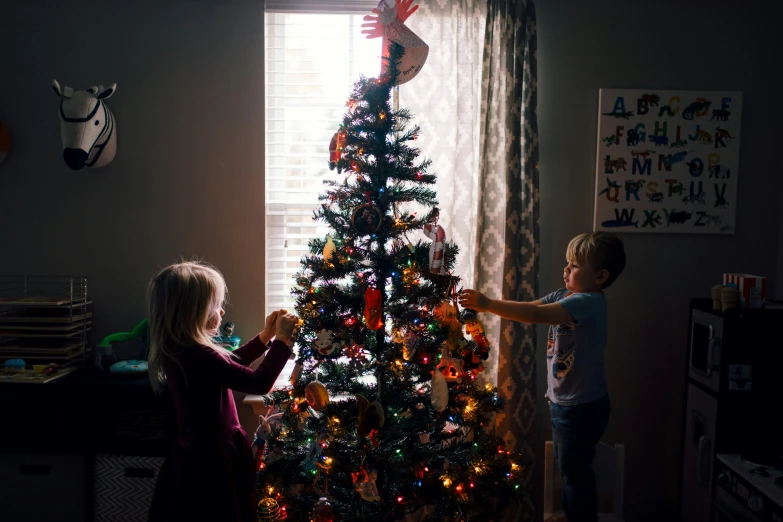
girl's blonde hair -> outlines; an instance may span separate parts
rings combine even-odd
[[[218,270],[206,263],[198,261],[174,264],[165,268],[152,278],[148,286],[147,298],[150,345],[148,368],[151,384],[156,392],[162,391],[166,379],[164,364],[165,358],[173,358],[172,352],[186,346],[201,345],[210,347],[228,357],[231,353],[213,341],[213,333],[209,327],[210,320],[217,315],[227,299],[227,290],[223,276]]]

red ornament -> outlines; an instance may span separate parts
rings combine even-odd
[[[337,163],[341,158],[345,140],[345,133],[342,129],[334,134],[330,142],[329,148],[330,154],[330,163],[333,164]]]
[[[336,516],[332,505],[331,505],[326,497],[322,497],[313,505],[313,522],[336,522]]]
[[[367,288],[365,295],[365,303],[364,316],[367,326],[371,330],[377,330],[381,328],[383,324],[382,317],[382,306],[381,302],[382,296],[381,291],[375,288]]]

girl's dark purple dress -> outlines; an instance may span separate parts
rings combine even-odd
[[[202,346],[185,347],[175,352],[175,360],[166,360],[165,367],[169,391],[176,411],[176,443],[159,474],[149,516],[149,522],[207,521],[214,522],[256,522],[255,477],[251,444],[239,421],[231,389],[254,394],[267,394],[292,352],[282,341],[273,341],[265,358],[255,371],[247,367],[268,349],[256,335],[251,341],[234,351],[236,358],[228,360],[211,348]]]

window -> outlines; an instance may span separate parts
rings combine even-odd
[[[290,295],[294,275],[300,268],[300,260],[308,251],[308,240],[326,235],[329,228],[312,220],[313,211],[319,204],[317,195],[324,191],[323,179],[336,177],[336,172],[328,170],[328,145],[341,120],[345,104],[354,82],[362,75],[376,77],[380,72],[381,39],[366,39],[361,33],[362,18],[378,3],[362,1],[335,2],[343,12],[339,14],[314,14],[309,2],[287,0],[278,2],[267,1],[265,16],[265,116],[266,300],[266,314],[283,307],[293,311],[294,302]],[[292,360],[277,381],[280,385],[287,381],[293,368]],[[275,3],[292,12],[272,12]]]

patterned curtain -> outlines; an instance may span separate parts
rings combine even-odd
[[[414,80],[399,87],[399,107],[411,110],[413,117],[412,123],[420,126],[423,132],[417,143],[422,155],[434,161],[429,171],[438,176],[436,188],[441,212],[439,222],[446,232],[448,240],[455,241],[460,248],[455,274],[461,277],[466,288],[475,287],[475,259],[474,252],[477,239],[478,201],[479,130],[481,83],[481,60],[485,26],[486,0],[418,0],[419,9],[404,23],[429,45],[429,54],[424,67]]]
[[[413,122],[423,129],[418,143],[423,155],[433,160],[432,173],[438,174],[438,197],[441,209],[440,224],[461,249],[455,271],[462,279],[465,287],[476,288],[490,296],[523,301],[536,300],[538,269],[538,143],[536,118],[536,30],[533,0],[418,0],[419,10],[405,23],[431,47],[426,64],[415,80],[399,87],[399,105],[414,112]],[[497,435],[528,456],[527,481],[532,479],[537,453],[536,420],[535,328],[483,314],[484,328],[494,348],[483,375],[486,380],[497,383],[506,402],[506,413],[497,418]],[[533,521],[539,490],[534,482],[528,485],[529,497],[523,507],[509,514],[508,519]]]
[[[477,288],[489,296],[518,301],[537,300],[539,245],[538,140],[536,116],[536,26],[533,0],[488,0],[483,52],[479,160],[479,221],[476,251]],[[508,513],[507,520],[534,521],[540,490],[535,465],[542,451],[538,444],[536,427],[537,403],[535,326],[495,318],[487,321],[498,345],[497,382],[500,393],[507,401],[505,413],[497,418],[497,433],[508,445],[524,453],[529,463],[525,470],[529,494],[523,506]]]

